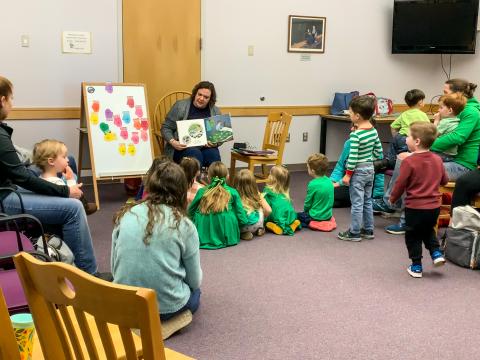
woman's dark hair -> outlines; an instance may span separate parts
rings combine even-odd
[[[13,93],[13,86],[12,84],[7,78],[0,76],[0,98],[3,97],[7,98],[11,96]],[[0,101],[0,120],[3,120],[8,115],[2,111],[2,106]]]
[[[118,225],[122,217],[135,205],[145,202],[148,208],[148,221],[144,235],[143,242],[148,245],[155,225],[162,222],[164,214],[159,205],[165,205],[171,207],[176,223],[174,227],[178,229],[181,219],[186,215],[187,193],[187,183],[185,175],[181,167],[173,162],[165,162],[148,172],[145,184],[145,188],[148,193],[147,198],[138,202],[124,206],[117,214],[114,220],[115,224]]]
[[[214,86],[212,82],[206,81],[202,81],[197,84],[196,84],[192,90],[191,100],[193,101],[199,89],[206,89],[210,90],[211,94],[210,99],[208,105],[210,107],[214,106],[216,102],[216,91]]]
[[[472,98],[477,86],[476,84],[468,82],[467,80],[461,79],[450,79],[445,82],[445,83],[449,85],[450,90],[453,92],[460,92],[464,94],[468,99]]]

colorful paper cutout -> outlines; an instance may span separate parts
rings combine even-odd
[[[143,110],[141,105],[136,105],[135,108],[135,113],[140,119],[143,115]]]
[[[138,132],[132,132],[131,141],[132,139],[132,141],[135,145],[139,143],[139,136]]]
[[[146,131],[149,127],[149,123],[148,119],[144,118],[142,118],[141,121],[141,128]]]
[[[128,132],[126,127],[121,127],[120,136],[122,138],[125,140],[129,139],[128,138]]]
[[[108,142],[117,140],[117,138],[116,134],[109,131],[104,134],[104,140]]]
[[[134,144],[130,143],[128,146],[127,150],[130,155],[133,156],[136,154],[136,148]]]
[[[133,125],[135,129],[140,130],[141,128],[141,120],[138,118],[134,118],[133,121]]]
[[[130,106],[128,107],[133,108],[134,106],[134,100],[133,96],[127,96],[127,106]]]
[[[98,100],[94,100],[91,107],[94,113],[95,112],[99,112],[100,106],[100,104]]]
[[[108,118],[112,118],[113,116],[113,111],[112,113],[111,109],[107,108],[105,111],[105,117]]]
[[[105,90],[105,91],[110,94],[113,93],[113,87],[112,83],[106,83]]]
[[[129,111],[123,111],[122,114],[122,120],[125,124],[129,124],[131,122],[131,118],[130,113]]]
[[[114,125],[118,126],[116,127],[121,127],[122,125],[122,121],[120,115],[114,115]]]
[[[93,125],[97,125],[99,121],[98,117],[98,113],[96,112],[94,112],[90,114],[90,121]]]
[[[146,142],[147,140],[148,142],[148,132],[145,130],[141,130],[141,136],[140,134],[142,141]]]
[[[120,143],[118,148],[118,152],[119,150],[120,155],[125,156],[126,154],[126,144],[124,143]]]

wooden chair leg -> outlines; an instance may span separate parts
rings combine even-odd
[[[264,178],[268,177],[269,173],[268,175],[268,169],[266,164],[262,164],[262,173],[263,177],[266,177]]]
[[[236,161],[235,158],[231,157],[231,160],[229,174],[229,181],[232,185],[234,180],[235,174],[235,165]]]
[[[253,175],[254,173],[254,169],[255,167],[253,162],[251,160],[248,164],[248,168],[252,173]]]

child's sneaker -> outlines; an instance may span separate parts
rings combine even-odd
[[[421,278],[423,269],[422,270],[422,265],[415,264],[411,264],[407,269],[407,273],[408,271],[409,275],[415,278]]]
[[[291,224],[290,225],[291,228],[294,233],[298,227],[299,227],[301,223],[300,220],[296,219],[298,220],[296,220]]]
[[[261,227],[262,228],[257,229],[255,233],[256,236],[263,236],[265,233],[265,228]]]
[[[371,240],[375,238],[373,230],[369,230],[361,229],[360,233],[360,237],[365,240]]]
[[[283,233],[283,231],[281,227],[276,224],[272,222],[267,222],[265,225],[267,229],[268,229],[274,233],[278,235],[282,235]]]
[[[445,258],[440,250],[436,250],[432,252],[431,256],[434,266],[436,266],[436,267],[444,265],[446,262]]]
[[[349,230],[342,232],[338,233],[337,237],[342,240],[356,242],[360,242],[362,239],[360,235],[361,234],[353,234]]]
[[[252,232],[246,231],[248,232],[244,232],[240,234],[240,238],[243,240],[251,240],[253,239],[253,235]]]

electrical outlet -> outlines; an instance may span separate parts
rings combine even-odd
[[[304,132],[303,135],[303,142],[307,142],[308,140],[308,132]]]
[[[288,133],[286,140],[287,143],[290,142],[290,133]]]

